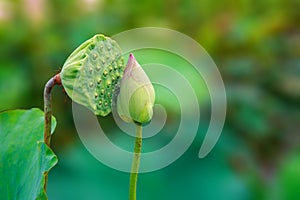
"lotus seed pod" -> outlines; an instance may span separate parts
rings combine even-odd
[[[127,122],[132,122],[130,121],[141,123],[141,124],[149,122],[152,118],[153,114],[153,107],[155,99],[155,94],[154,89],[148,77],[144,71],[131,53],[128,62],[125,69],[123,77],[120,82],[120,89],[119,93],[117,97],[117,111],[119,115],[123,120]]]
[[[121,78],[124,71],[124,63],[121,50],[117,43],[113,40],[103,35],[96,35],[80,45],[69,57],[64,64],[60,75],[62,83],[67,94],[73,101],[86,107],[92,111],[97,115],[104,116],[108,115],[111,111],[112,94],[114,93],[115,86],[120,78]]]

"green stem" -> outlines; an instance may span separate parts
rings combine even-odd
[[[129,200],[136,200],[136,193],[137,183],[138,173],[140,162],[140,158],[142,143],[142,125],[137,123],[136,124],[136,137],[135,141],[134,154],[132,164],[131,172],[130,177],[129,196]]]
[[[51,94],[52,88],[56,85],[60,85],[61,83],[60,75],[58,74],[57,74],[48,81],[45,86],[44,91],[44,122],[45,120],[44,127],[44,142],[49,148],[50,146],[51,138],[51,134],[52,116],[52,98]],[[45,172],[45,179],[44,190],[46,191],[48,176],[47,172],[46,174]]]

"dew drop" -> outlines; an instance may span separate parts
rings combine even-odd
[[[108,104],[106,101],[104,104],[105,107],[109,105]]]
[[[92,88],[94,85],[91,81],[89,84],[89,88],[90,86]]]
[[[100,79],[99,79],[97,80],[97,84],[99,84],[103,81]]]
[[[100,99],[99,104],[100,105],[102,105],[102,101]]]
[[[96,69],[98,71],[100,71],[101,67],[102,66],[97,66]]]
[[[110,72],[114,69],[113,68],[112,66],[109,66],[109,70]]]
[[[97,99],[98,98],[98,94],[96,92],[95,94],[95,98]]]

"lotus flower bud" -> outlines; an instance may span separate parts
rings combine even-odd
[[[96,35],[82,44],[69,56],[64,65],[60,74],[61,80],[65,90],[69,97],[74,101],[88,108],[97,115],[105,116],[111,112],[112,95],[113,95],[115,87],[124,72],[124,63],[120,48],[115,41],[103,35]]]
[[[124,121],[129,122],[137,122],[142,124],[148,122],[152,119],[153,113],[153,107],[155,99],[155,94],[154,89],[148,77],[141,67],[132,54],[130,54],[123,76],[120,83],[120,89],[119,93],[117,97],[117,111],[119,115]]]

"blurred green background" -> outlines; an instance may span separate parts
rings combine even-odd
[[[300,0],[269,0],[261,1],[239,0],[211,1],[207,0],[193,1],[168,0],[164,1],[154,0],[141,1],[133,0],[71,0],[67,1],[51,0],[0,0],[0,110],[19,108],[43,107],[42,97],[44,85],[48,79],[59,71],[69,54],[80,44],[97,33],[113,35],[132,28],[147,26],[165,27],[179,31],[191,37],[200,43],[212,57],[220,70],[225,84],[228,99],[227,116],[223,132],[214,150],[205,159],[198,159],[198,154],[209,120],[209,114],[205,114],[200,123],[199,133],[192,145],[182,157],[168,167],[158,171],[140,175],[138,185],[138,199],[208,199],[212,200],[227,199],[300,199],[300,134],[300,5]],[[71,199],[127,199],[129,175],[106,167],[91,156],[79,140],[72,118],[71,101],[58,86],[53,93],[53,113],[59,122],[51,144],[59,159],[59,163],[50,173],[49,178],[48,195],[50,200]],[[168,109],[169,117],[165,128],[160,132],[162,143],[171,141],[178,116],[176,107]],[[202,86],[193,83],[199,98],[205,99],[201,104],[201,110],[209,113],[208,95],[201,92]],[[104,123],[108,123],[113,119],[110,115],[107,119],[98,119]],[[171,56],[166,55],[166,63],[174,61]],[[148,60],[140,55],[137,59]],[[148,148],[155,144],[150,142]]]

